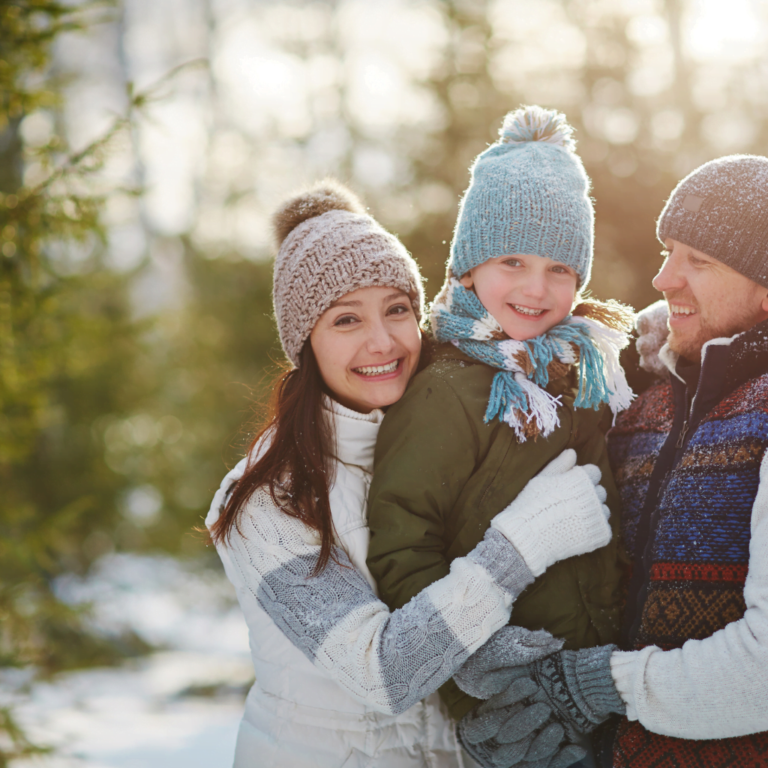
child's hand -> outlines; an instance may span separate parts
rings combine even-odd
[[[491,525],[498,530],[516,547],[534,576],[540,575],[551,565],[559,560],[585,553],[608,544],[612,535],[608,520],[610,513],[605,505],[606,491],[599,483],[601,472],[595,465],[576,466],[576,452],[569,448],[546,466],[539,474],[532,478],[514,501],[491,521]]]

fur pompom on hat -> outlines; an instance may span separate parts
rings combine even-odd
[[[594,211],[589,195],[590,181],[575,150],[573,130],[562,113],[533,105],[521,108],[507,114],[500,130],[500,139],[477,157],[472,165],[470,184],[462,200],[452,243],[448,269],[457,278],[493,257],[508,254],[532,254],[548,257],[575,270],[582,288],[589,282],[593,252]]]
[[[386,231],[370,216],[354,193],[336,180],[327,179],[285,201],[273,214],[272,223],[278,252],[275,259],[273,289],[274,310],[281,342],[287,358],[298,368],[302,348],[321,315],[336,301],[346,294],[364,287],[389,286],[400,289],[410,297],[416,316],[420,321],[423,302],[423,288],[418,266],[398,239]]]

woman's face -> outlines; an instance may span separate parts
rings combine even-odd
[[[415,314],[408,295],[398,289],[390,287],[367,287],[348,293],[335,302],[319,319],[310,336],[310,342],[324,382],[339,403],[363,414],[390,405],[399,400],[416,369],[421,351],[421,336]]]

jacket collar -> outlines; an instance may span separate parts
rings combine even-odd
[[[726,387],[731,391],[747,381],[758,377],[768,372],[768,319],[746,332],[733,337],[733,342],[730,346],[730,351],[726,381]]]
[[[358,413],[325,396],[323,403],[324,407],[331,417],[336,443],[336,458],[343,463],[360,467],[368,472],[373,472],[374,451],[379,428],[384,415],[383,411],[376,409],[368,414]]]
[[[721,398],[726,396],[746,382],[768,372],[768,319],[746,331],[727,338],[716,338],[709,341],[702,347],[702,360],[700,383],[705,379],[710,379],[710,385],[716,383],[717,395]],[[675,378],[685,383],[677,371],[679,355],[670,349],[668,343],[664,343],[659,353],[659,358]],[[706,388],[712,390],[712,385]]]

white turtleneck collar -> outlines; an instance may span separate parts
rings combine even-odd
[[[332,414],[332,421],[337,447],[336,458],[343,463],[357,466],[369,472],[373,471],[374,450],[379,428],[384,416],[383,411],[376,409],[367,414],[357,412],[342,405],[328,397],[324,396],[323,407]]]

